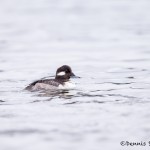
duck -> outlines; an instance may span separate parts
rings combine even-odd
[[[71,67],[67,65],[64,65],[60,67],[56,70],[56,74],[54,79],[47,79],[43,78],[39,80],[33,82],[26,87],[25,90],[34,91],[43,90],[47,90],[64,89],[73,89],[77,86],[69,80],[71,79],[69,78],[78,78],[72,71]]]

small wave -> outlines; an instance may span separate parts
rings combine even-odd
[[[10,135],[23,134],[32,134],[39,133],[43,133],[45,132],[41,130],[31,129],[24,129],[20,130],[10,130],[0,131],[0,135]]]
[[[0,100],[0,103],[6,102],[4,100]]]

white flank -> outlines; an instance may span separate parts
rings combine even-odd
[[[63,70],[62,72],[60,72],[56,75],[61,76],[65,75],[65,73]]]
[[[59,85],[59,87],[57,88],[62,89],[74,89],[76,87],[75,84],[74,84],[70,82],[65,82],[65,84],[63,85]]]

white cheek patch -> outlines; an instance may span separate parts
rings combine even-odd
[[[65,75],[65,72],[63,70],[61,73],[60,71],[57,75],[57,76],[61,76]]]

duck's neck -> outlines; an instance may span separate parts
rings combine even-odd
[[[60,76],[61,77],[57,76],[56,75],[55,80],[56,80],[60,82],[65,82],[69,81],[68,77],[67,79]]]

